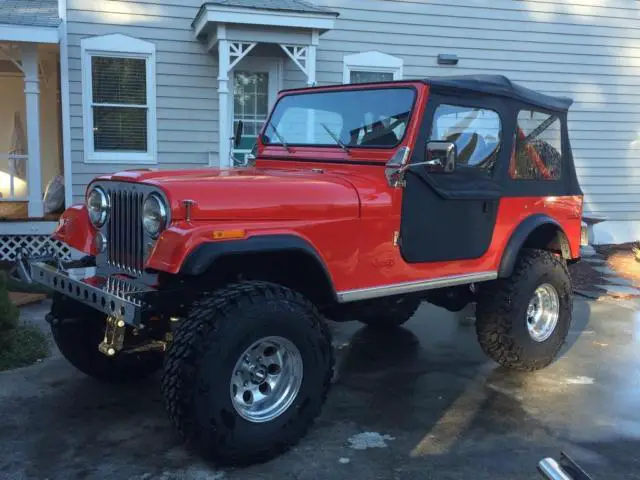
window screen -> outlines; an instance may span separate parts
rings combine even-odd
[[[561,177],[561,122],[557,117],[540,112],[528,110],[521,110],[518,115],[518,127],[516,133],[516,140],[510,163],[510,176],[515,179],[542,180],[555,180]]]
[[[496,163],[502,136],[501,121],[498,113],[492,110],[471,107],[441,104],[436,109],[432,126],[431,140],[436,140],[452,142],[456,144],[458,155],[458,166],[474,167],[490,172]]]
[[[147,93],[146,60],[142,59],[92,56],[91,61],[91,68],[93,131],[94,151],[114,151],[147,152]]]

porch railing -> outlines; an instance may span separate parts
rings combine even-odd
[[[28,162],[28,155],[8,154],[4,154],[0,153],[0,201],[28,201],[28,186],[27,182]],[[20,163],[24,163],[24,178],[20,178],[16,173],[16,169]]]

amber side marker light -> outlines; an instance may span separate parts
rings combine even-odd
[[[232,239],[240,239],[246,237],[246,230],[240,229],[235,229],[231,230],[221,230],[213,232],[213,237],[215,240]]]

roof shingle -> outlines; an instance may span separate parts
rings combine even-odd
[[[58,4],[57,0],[0,0],[0,24],[7,24],[27,26],[57,27],[60,22],[58,11]]]
[[[330,14],[338,15],[338,13],[327,9],[316,6],[309,2],[302,0],[221,0],[210,0],[205,4],[225,6],[249,8],[267,10],[287,11],[307,13]]]

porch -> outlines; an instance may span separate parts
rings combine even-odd
[[[6,0],[0,3],[0,261],[12,261],[19,250],[25,249],[31,253],[41,254],[47,251],[67,256],[68,252],[60,245],[49,238],[65,205],[65,193],[70,187],[65,180],[62,134],[59,23],[57,1]]]
[[[285,61],[298,71],[293,83],[290,71],[287,79],[290,87],[311,86],[316,85],[316,53],[321,35],[333,28],[338,13],[303,2],[292,0],[275,0],[268,2],[228,0],[215,0],[203,4],[192,24],[196,38],[206,44],[209,51],[218,57],[218,92],[219,100],[218,137],[219,151],[209,159],[210,165],[224,167],[245,164],[267,114],[275,102],[278,91],[285,87]],[[237,148],[233,148],[233,131],[240,120],[244,126],[243,140]]]

